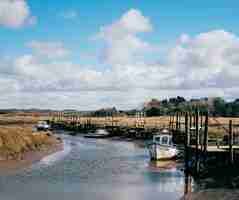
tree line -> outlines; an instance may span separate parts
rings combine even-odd
[[[171,98],[161,100],[153,99],[143,104],[145,105],[140,109],[134,109],[125,111],[123,110],[118,111],[115,107],[111,108],[106,108],[95,111],[89,113],[90,116],[100,117],[115,116],[134,116],[138,113],[144,113],[145,116],[164,116],[172,114],[177,111],[181,112],[188,111],[192,111],[198,108],[202,112],[209,112],[210,117],[211,116],[234,117],[239,117],[239,98],[232,101],[227,101],[220,97],[208,98],[193,99],[187,100],[184,97],[179,96]]]
[[[182,97],[178,96],[178,97],[167,99],[161,100],[163,101],[158,101],[158,106],[150,106],[150,102],[144,106],[143,110],[146,114],[146,116],[155,116],[170,115],[170,114],[175,112],[176,111],[191,111],[196,109],[194,108],[198,108],[201,112],[209,112],[209,115],[213,116],[232,117],[239,117],[239,99],[236,99],[232,101],[227,101],[220,97],[213,98],[209,98],[193,99],[187,101],[184,97]],[[151,102],[156,100],[157,99],[152,99]]]

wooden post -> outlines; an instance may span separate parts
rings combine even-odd
[[[177,111],[176,116],[176,133],[178,133],[179,125],[179,115]]]
[[[185,170],[188,171],[189,165],[188,167],[189,159],[189,153],[190,137],[190,133],[188,127],[188,112],[186,112],[185,117]]]
[[[181,130],[181,112],[179,112],[178,117],[178,129],[180,133]]]
[[[184,195],[186,198],[186,196],[191,194],[192,192],[192,178],[189,173],[190,172],[186,172],[185,175],[184,191]]]
[[[169,117],[169,130],[171,133],[171,114]]]
[[[189,129],[191,129],[192,125],[192,112],[190,112],[190,115],[189,118],[190,116],[189,120],[190,118],[189,123]]]
[[[233,164],[233,131],[232,124],[232,120],[230,120],[229,123],[229,157],[230,161],[229,159],[230,164]]]
[[[196,125],[195,123],[196,127],[196,165],[195,168],[196,166],[196,171],[198,174],[199,170],[199,112],[197,108],[196,111],[195,119]]]
[[[208,112],[206,112],[205,119],[204,130],[204,134],[203,149],[204,161],[205,163],[207,155],[208,143]]]
[[[208,144],[208,112],[206,112],[205,118],[204,133],[204,140],[203,145],[204,147],[203,150],[205,154],[207,152]]]
[[[203,150],[203,133],[202,135],[203,127],[203,114],[204,113],[200,112],[200,131],[199,129],[200,133],[200,148],[202,152]]]
[[[174,132],[174,119],[175,117],[173,113],[172,120],[172,132]]]

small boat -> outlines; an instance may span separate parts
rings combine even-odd
[[[178,151],[176,147],[173,143],[172,140],[172,136],[168,134],[163,134],[159,135],[155,135],[153,138],[153,142],[148,146],[151,160],[171,160],[176,158]]]
[[[106,130],[102,129],[97,129],[95,133],[91,133],[83,136],[86,138],[97,138],[95,139],[100,138],[106,138],[110,136],[110,135]]]
[[[36,129],[39,131],[45,131],[50,130],[50,125],[45,121],[39,121],[36,126]]]

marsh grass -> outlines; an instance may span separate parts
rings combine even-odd
[[[49,133],[45,132],[39,132],[35,135],[34,133],[30,127],[8,127],[0,126],[0,158],[1,160],[10,159],[21,159],[22,155],[26,152],[31,151],[41,150],[39,149],[52,145],[56,143],[56,138],[52,136]]]

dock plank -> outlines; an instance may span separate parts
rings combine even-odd
[[[221,145],[217,146],[216,145],[214,146],[208,146],[207,148],[207,152],[225,152],[229,151],[229,146],[227,145],[223,145],[219,146]],[[239,145],[233,145],[233,147],[231,148],[238,150],[239,150]],[[196,149],[196,145],[190,145],[190,148],[195,149]],[[200,149],[199,149],[200,151],[202,150]]]

